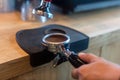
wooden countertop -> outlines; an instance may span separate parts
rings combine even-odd
[[[20,19],[20,15],[18,12],[6,13],[0,13],[0,80],[4,80],[9,78],[14,77],[29,71],[33,70],[29,63],[29,56],[20,48],[16,42],[15,37],[16,32],[23,29],[28,29],[40,27],[44,25],[53,24],[59,24],[64,25],[82,32],[86,34],[90,37],[90,40],[89,49],[93,49],[95,48],[94,45],[96,45],[96,47],[100,47],[111,42],[118,40],[120,40],[120,35],[119,37],[120,31],[120,7],[112,7],[114,8],[101,9],[101,10],[86,12],[79,13],[75,14],[67,15],[63,15],[58,13],[56,14],[55,15],[54,19],[45,23],[37,22],[39,21],[31,22],[25,22]]]

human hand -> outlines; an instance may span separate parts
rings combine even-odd
[[[82,67],[76,68],[72,71],[72,76],[74,79],[83,80],[120,80],[120,66],[111,62],[108,61],[102,58],[96,56],[92,54],[83,54],[85,53],[77,55],[83,60],[89,63],[81,66]]]

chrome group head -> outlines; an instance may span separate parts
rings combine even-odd
[[[35,15],[39,15],[41,19],[42,22],[44,22],[48,19],[52,19],[53,18],[53,14],[50,12],[50,8],[51,2],[49,2],[42,0],[39,7],[38,7],[34,9],[33,9],[32,13]]]

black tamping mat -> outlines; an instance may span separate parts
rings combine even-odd
[[[52,25],[47,25],[39,28],[31,29],[27,29],[19,31],[16,34],[16,40],[20,47],[26,52],[30,55],[30,64],[34,67],[42,65],[49,62],[54,59],[56,55],[51,52],[48,51],[46,47],[42,44],[42,39],[46,34],[53,33],[59,33],[68,34],[66,35],[70,36],[70,43],[69,41],[70,46],[70,50],[75,52],[76,53],[77,53],[84,50],[88,48],[89,41],[89,37],[86,35],[80,32],[65,26],[56,24],[50,24]]]

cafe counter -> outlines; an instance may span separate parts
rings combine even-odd
[[[68,15],[65,15],[58,13],[55,14],[53,19],[46,22],[47,23],[42,23],[39,21],[22,21],[20,17],[20,13],[18,12],[4,13],[0,13],[0,80],[50,80],[73,80],[73,78],[71,76],[71,72],[73,68],[69,62],[65,62],[61,64],[55,68],[52,67],[52,62],[36,67],[32,67],[30,64],[30,56],[17,44],[16,39],[16,33],[21,30],[28,29],[32,29],[41,27],[46,25],[53,24],[58,24],[63,25],[76,30],[85,34],[90,38],[88,49],[82,52],[91,53],[92,53],[98,56],[103,57],[106,59],[116,63],[120,64],[120,48],[119,50],[120,44],[120,7],[112,7],[114,8],[109,8],[98,10],[87,12],[76,13]]]

